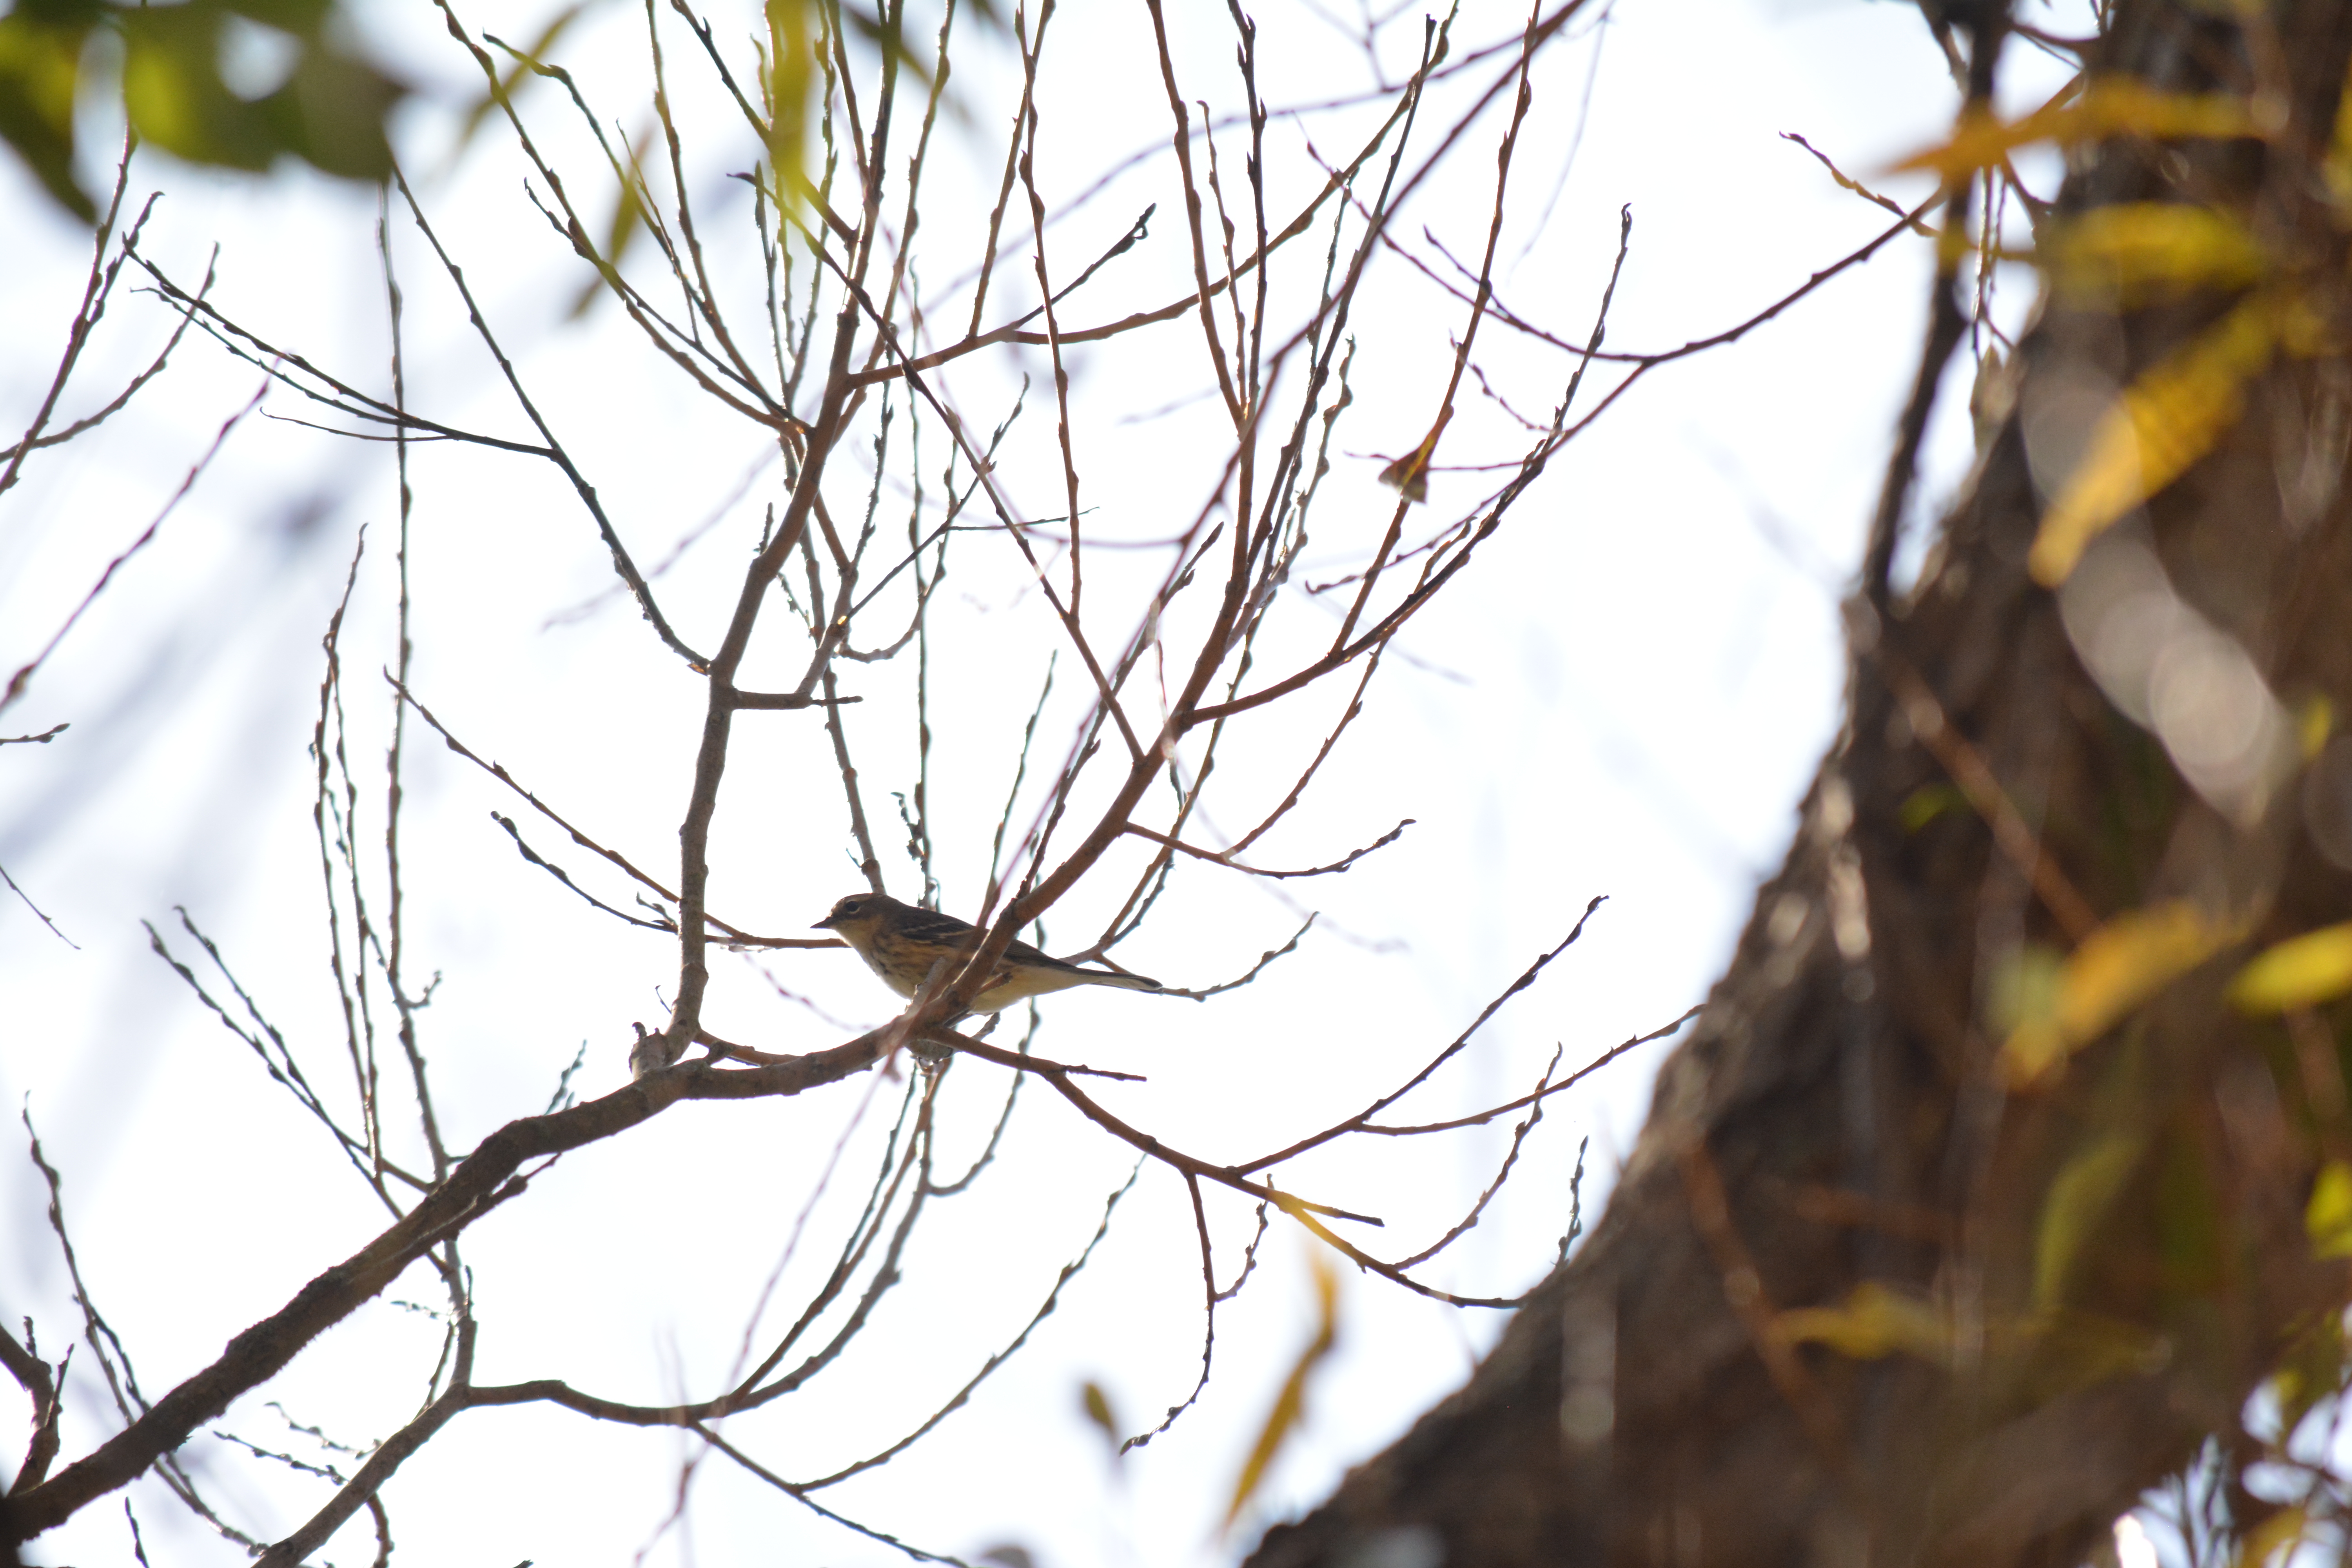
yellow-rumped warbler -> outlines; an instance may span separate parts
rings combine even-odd
[[[917,994],[935,964],[946,960],[949,974],[979,946],[977,929],[966,921],[939,912],[910,906],[883,894],[865,893],[844,897],[814,928],[835,931],[895,993],[908,998]],[[1099,984],[1148,992],[1162,992],[1160,983],[1139,975],[1087,969],[1052,957],[1017,940],[1010,944],[991,978],[968,1005],[973,1011],[994,1012],[1024,998],[1084,984]]]

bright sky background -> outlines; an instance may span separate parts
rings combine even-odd
[[[1227,979],[1296,930],[1300,908],[1325,922],[1258,984],[1202,1005],[1085,990],[1048,1000],[1041,1052],[1150,1075],[1105,1099],[1168,1142],[1213,1158],[1264,1152],[1356,1110],[1414,1071],[1596,896],[1611,900],[1549,974],[1414,1102],[1427,1120],[1523,1093],[1557,1044],[1570,1066],[1703,997],[1838,717],[1837,599],[1860,545],[1925,317],[1924,241],[1895,245],[1730,349],[1659,370],[1556,459],[1456,589],[1414,624],[1316,792],[1252,857],[1317,865],[1417,819],[1401,841],[1340,877],[1267,887],[1187,867],[1121,962],[1181,986]],[[0,749],[0,863],[76,947],[0,889],[0,1099],[28,1109],[60,1170],[88,1279],[151,1398],[381,1227],[381,1214],[326,1142],[147,947],[152,921],[184,963],[184,905],[317,1077],[340,1084],[307,755],[320,639],[365,523],[359,591],[343,637],[365,838],[379,836],[395,508],[388,453],[260,417],[240,429],[0,726],[9,735],[72,722],[51,745]],[[1307,1505],[1458,1383],[1504,1320],[1435,1305],[1367,1276],[1343,1279],[1341,1346],[1244,1524],[1218,1534],[1233,1478],[1312,1319],[1307,1242],[1277,1224],[1247,1293],[1219,1315],[1216,1378],[1200,1406],[1121,1467],[1079,1412],[1097,1379],[1129,1431],[1190,1390],[1201,1351],[1197,1253],[1182,1184],[1147,1169],[1101,1247],[1020,1356],[891,1468],[827,1493],[829,1505],[931,1550],[971,1557],[1009,1541],[1041,1565],[1228,1562],[1270,1521]],[[1621,204],[1635,212],[1612,348],[1657,349],[1730,327],[1876,234],[1887,220],[1779,132],[1800,132],[1848,171],[1915,202],[1919,181],[1885,171],[1933,141],[1953,107],[1949,73],[1914,9],[1895,4],[1621,1],[1538,68],[1497,288],[1513,308],[1580,340],[1615,253]],[[478,1382],[557,1376],[625,1399],[705,1397],[724,1377],[815,1173],[869,1090],[879,1097],[787,1279],[786,1300],[837,1237],[903,1085],[869,1075],[791,1100],[685,1105],[553,1168],[528,1197],[467,1233],[484,1326]],[[701,689],[610,588],[609,559],[559,476],[525,461],[425,447],[415,458],[415,690],[475,749],[656,874],[672,875]],[[490,811],[518,816],[532,843],[615,902],[628,892],[511,797],[413,726],[407,757],[411,973],[443,974],[422,1020],[454,1148],[543,1106],[584,1041],[584,1096],[625,1080],[632,1020],[656,1023],[677,978],[672,944],[621,927],[520,860]],[[567,319],[586,273],[523,199],[523,168],[496,124],[451,173],[446,156],[472,71],[424,5],[370,0],[361,14],[418,88],[403,134],[421,196],[528,383],[643,564],[740,493],[761,434],[696,396],[608,300]],[[737,1420],[730,1437],[793,1477],[862,1457],[930,1412],[1034,1311],[1134,1163],[1038,1084],[1023,1093],[995,1166],[930,1218],[871,1330],[805,1396]],[[632,1562],[654,1542],[688,1448],[542,1407],[461,1415],[387,1490],[398,1563]],[[185,284],[219,246],[221,309],[373,391],[387,383],[373,194],[295,172],[255,183],[142,160],[167,192],[146,251]],[[30,464],[0,503],[0,662],[13,670],[152,516],[258,374],[192,341],[164,379],[98,437]],[[1150,239],[1063,310],[1065,323],[1107,320],[1189,288],[1179,192],[1138,4],[1072,6],[1055,20],[1040,91],[1048,201],[1157,147],[1047,239],[1060,278],[1158,203]],[[1053,641],[1008,547],[960,540],[933,670],[935,834],[947,909],[968,914]],[[1219,450],[1198,326],[1188,319],[1072,360],[1089,529],[1103,540],[1178,532],[1205,500]],[[814,713],[744,713],[714,846],[717,912],[761,931],[795,933],[856,885],[836,773]],[[1426,429],[1463,310],[1391,258],[1359,308],[1355,403],[1337,439],[1308,577],[1353,560],[1389,515],[1380,465]],[[1586,1213],[1594,1215],[1645,1110],[1657,1046],[1553,1106],[1486,1223],[1423,1272],[1465,1294],[1514,1294],[1542,1278],[1570,1215],[1569,1173],[1590,1141]],[[436,1352],[437,1326],[384,1302],[343,1323],[215,1426],[268,1448],[320,1457],[285,1416],[361,1446],[414,1413]],[[0,164],[0,427],[20,428],[45,385],[86,266],[86,238]],[[1433,1239],[1491,1177],[1508,1123],[1448,1140],[1331,1152],[1287,1172],[1294,1189],[1389,1221],[1371,1245],[1400,1257]],[[713,1458],[646,1562],[902,1562]],[[1265,95],[1284,215],[1323,153],[1351,145],[1361,116],[1279,113],[1368,86],[1360,55],[1301,4],[1262,5]],[[509,398],[414,231],[397,225],[414,406],[471,428],[519,431]],[[934,288],[993,194],[1009,51],[962,65],[923,209]],[[79,1327],[28,1162],[0,1158],[0,1303],[53,1361]],[[842,668],[892,891],[919,894],[887,793],[910,778],[908,665]],[[992,426],[1033,375],[1006,489],[1040,516],[1062,510],[1044,356],[970,363],[944,378],[967,419]],[[749,210],[721,176],[750,158],[681,33],[666,39],[713,251],[740,255]],[[688,640],[708,646],[769,500],[772,465],[660,586]],[[216,1502],[265,1540],[312,1511],[324,1487],[200,1437],[187,1451]],[[642,12],[606,6],[566,41],[590,100],[633,137],[643,124]],[[711,1026],[771,1051],[833,1044],[849,1030],[776,999],[756,967],[719,954]],[[1307,754],[1346,692],[1265,727],[1223,763],[1234,789],[1213,820],[1237,835]],[[1483,241],[1500,115],[1470,131],[1448,178],[1432,183],[1396,231]],[[891,1016],[892,1000],[846,952],[766,961],[780,982],[862,1029]],[[118,299],[67,405],[79,414],[144,359],[169,319],[150,298]],[[1483,328],[1478,361],[1513,406],[1548,413],[1569,356]],[[159,1565],[241,1561],[150,1480],[130,1490]],[[1187,93],[1237,102],[1222,8],[1176,7]],[[977,1150],[1005,1076],[979,1062],[955,1068],[942,1098],[949,1169]],[[1106,643],[1165,566],[1165,552],[1098,552],[1087,585]],[[110,1499],[33,1547],[33,1563],[128,1561],[129,1531]],[[1923,505],[1948,496],[1970,458],[1964,370],[1947,384]],[[545,85],[525,102],[597,212],[609,184]],[[68,1383],[67,1459],[114,1429],[85,1348]],[[1491,461],[1523,444],[1489,404],[1474,403],[1444,458]],[[1080,716],[1066,654],[1035,752],[1049,774]],[[2063,79],[2047,56],[2014,44],[2008,97],[2037,102]],[[1245,1205],[1213,1203],[1223,1284],[1250,1230]],[[1092,933],[1115,876],[1057,909],[1055,933]],[[533,6],[462,12],[521,44],[543,17]],[[1508,35],[1510,8],[1465,6],[1464,46]],[[1428,517],[1490,481],[1439,475]],[[779,671],[798,652],[778,611],[762,622]],[[1033,292],[1017,254],[1000,272],[1004,306]],[[365,1562],[365,1518],[321,1555]],[[1398,22],[1386,60],[1408,69],[1418,22]],[[0,1419],[0,1468],[20,1458],[19,1418]],[[437,1304],[419,1269],[392,1294]]]

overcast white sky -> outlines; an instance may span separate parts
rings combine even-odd
[[[1609,898],[1582,941],[1418,1102],[1433,1120],[1523,1087],[1558,1045],[1575,1064],[1701,1000],[1837,721],[1837,602],[1917,353],[1929,257],[1910,240],[1852,272],[1738,345],[1655,373],[1567,451],[1482,552],[1459,591],[1417,621],[1317,795],[1263,846],[1265,863],[1315,864],[1418,825],[1344,877],[1281,886],[1189,870],[1121,961],[1178,985],[1239,973],[1297,927],[1295,904],[1326,921],[1265,980],[1206,1005],[1074,992],[1049,1003],[1039,1049],[1150,1076],[1107,1098],[1180,1146],[1236,1158],[1323,1125],[1409,1074],[1559,939],[1587,900]],[[0,749],[0,863],[75,946],[0,889],[0,1098],[37,1121],[63,1174],[83,1266],[152,1398],[380,1226],[380,1213],[310,1124],[147,948],[152,921],[186,961],[176,905],[219,942],[249,991],[323,1079],[341,1057],[304,755],[317,703],[319,647],[358,531],[369,527],[345,646],[367,837],[381,833],[378,669],[391,658],[391,464],[383,449],[254,418],[46,668],[0,733],[73,727],[50,745]],[[1248,1522],[1221,1538],[1231,1482],[1290,1360],[1311,1331],[1307,1244],[1278,1226],[1258,1279],[1219,1318],[1217,1377],[1198,1409],[1121,1468],[1078,1412],[1097,1379],[1131,1431],[1190,1389],[1200,1352],[1199,1272],[1183,1189],[1146,1169],[1095,1259],[1020,1356],[936,1434],[828,1503],[934,1551],[971,1556],[1007,1541],[1050,1565],[1225,1562],[1458,1383],[1503,1322],[1344,1279],[1340,1347]],[[1723,329],[1885,226],[1885,216],[1839,188],[1782,131],[1916,201],[1924,188],[1884,171],[1935,139],[1953,104],[1949,73],[1913,7],[1631,0],[1543,58],[1497,286],[1513,308],[1580,338],[1615,252],[1621,205],[1636,216],[1611,327],[1614,348],[1671,346]],[[885,1115],[902,1087],[867,1075],[816,1095],[682,1107],[566,1160],[467,1237],[485,1323],[479,1381],[558,1376],[648,1403],[712,1393],[814,1174],[870,1089]],[[667,872],[700,717],[697,682],[607,593],[612,573],[586,517],[553,474],[477,451],[416,456],[415,690],[456,731],[610,843]],[[523,199],[523,167],[496,126],[451,174],[446,154],[471,68],[413,0],[366,0],[361,15],[418,89],[403,135],[420,193],[534,395],[588,471],[640,562],[658,561],[759,463],[760,435],[698,397],[644,348],[608,300],[572,321],[583,272]],[[414,729],[409,757],[410,967],[444,976],[423,1026],[456,1148],[543,1106],[584,1042],[583,1095],[625,1079],[628,1024],[659,1017],[675,950],[617,926],[516,857],[489,818],[518,803]],[[728,1427],[788,1475],[808,1476],[871,1450],[933,1410],[1041,1301],[1133,1161],[1043,1089],[1024,1092],[994,1169],[926,1225],[906,1286],[809,1395]],[[655,1540],[687,1448],[530,1407],[461,1416],[386,1491],[401,1562],[629,1562]],[[192,282],[217,243],[216,299],[246,325],[380,390],[385,341],[373,194],[290,171],[267,183],[197,174],[158,159],[136,172],[165,190],[149,254]],[[205,343],[184,347],[171,374],[100,438],[36,460],[0,509],[0,664],[13,670],[140,528],[259,380]],[[1063,319],[1105,320],[1181,292],[1191,271],[1143,10],[1125,0],[1061,13],[1042,80],[1040,181],[1051,201],[1085,190],[1128,154],[1159,146],[1050,238],[1066,277],[1157,201],[1152,235]],[[935,834],[947,909],[979,903],[991,836],[1052,639],[1007,551],[958,545],[940,636],[959,651],[933,669]],[[1196,325],[1073,358],[1086,486],[1098,538],[1163,538],[1207,497],[1217,447]],[[855,886],[837,781],[814,715],[745,714],[716,847],[718,908],[748,929],[796,931]],[[1352,561],[1390,507],[1372,478],[1425,427],[1461,310],[1391,261],[1358,316],[1357,402],[1337,442],[1307,576]],[[1510,1189],[1430,1282],[1473,1295],[1525,1289],[1545,1273],[1569,1215],[1568,1172],[1589,1137],[1591,1215],[1644,1110],[1664,1046],[1554,1104]],[[311,1458],[288,1418],[362,1446],[413,1411],[439,1343],[430,1320],[375,1304],[323,1339],[217,1429]],[[87,241],[12,165],[0,166],[0,427],[20,427],[45,386],[83,271]],[[1333,1152],[1290,1177],[1307,1194],[1382,1214],[1391,1256],[1416,1249],[1459,1215],[1491,1175],[1507,1127],[1441,1145]],[[902,1562],[718,1461],[646,1561]],[[478,345],[411,231],[394,240],[407,298],[412,403],[465,426],[520,427]],[[0,1308],[55,1358],[78,1330],[42,1188],[20,1157],[0,1157]],[[948,124],[923,210],[926,240],[952,257],[995,182],[1002,47],[958,67],[969,119]],[[1303,4],[1259,7],[1266,97],[1278,111],[1368,86],[1362,58]],[[1024,371],[1037,378],[1004,483],[1036,516],[1061,510],[1043,358],[971,363],[945,378],[969,419],[994,423]],[[919,894],[890,826],[888,790],[907,787],[906,670],[845,671],[892,891]],[[706,236],[736,244],[748,214],[722,176],[748,158],[684,40],[668,37],[674,91],[691,123]],[[189,1458],[240,1526],[274,1540],[323,1499],[320,1486],[199,1438]],[[1470,255],[1484,238],[1496,116],[1471,132],[1399,236]],[[662,587],[689,641],[710,644],[774,475]],[[642,14],[605,7],[566,42],[592,102],[633,136]],[[718,965],[713,1026],[774,1051],[846,1033],[777,1001],[756,970]],[[769,967],[857,1028],[889,1016],[892,999],[846,953],[788,953]],[[1488,324],[1478,362],[1513,407],[1545,412],[1568,357]],[[1221,8],[1175,7],[1187,90],[1223,110],[1237,101]],[[145,297],[121,299],[67,412],[95,402],[167,325]],[[130,1491],[160,1565],[241,1557],[153,1484]],[[978,1147],[1005,1086],[966,1061],[943,1092],[949,1166]],[[36,1543],[29,1561],[126,1561],[128,1531],[113,1502]],[[1361,116],[1278,117],[1269,135],[1280,189],[1302,189],[1305,142],[1329,157]],[[1948,387],[1923,505],[1958,483],[1970,455],[1961,377]],[[67,1458],[111,1430],[94,1358],[79,1351],[68,1387]],[[1103,553],[1087,581],[1104,605],[1133,605],[1165,555]],[[1268,733],[1216,827],[1318,734]],[[1491,461],[1515,450],[1505,419],[1480,403],[1444,456]],[[526,101],[586,189],[592,166],[551,91]],[[2009,97],[2039,100],[2060,69],[2021,44],[2009,56]],[[1059,759],[1077,721],[1066,658],[1038,768]],[[1480,44],[1510,33],[1512,7],[1473,4],[1455,25]],[[539,9],[501,5],[460,14],[520,44]],[[527,826],[600,896],[626,900],[552,829]],[[1057,932],[1103,917],[1108,884],[1055,911]],[[1213,1206],[1228,1278],[1249,1212]],[[879,1150],[869,1117],[846,1165],[859,1196]],[[1465,505],[1488,481],[1441,475],[1432,510]],[[0,1416],[0,1468],[14,1468],[25,1427]],[[1393,26],[1386,61],[1399,75],[1420,31]],[[322,1555],[365,1562],[364,1521]]]

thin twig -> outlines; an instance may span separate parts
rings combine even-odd
[[[0,695],[0,712],[15,703],[23,694],[34,674],[97,599],[101,595],[121,569],[155,538],[161,527],[194,487],[236,426],[258,405],[269,386],[266,381],[220,427],[208,446],[145,530],[128,547],[112,559],[86,595],[34,658],[16,671]]]

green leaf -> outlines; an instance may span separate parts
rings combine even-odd
[[[221,79],[218,68],[223,13],[217,5],[194,3],[124,12],[119,21],[126,44],[122,88],[131,124],[144,142],[192,162],[257,172],[266,170],[282,148],[257,107],[236,97]]]
[[[265,114],[282,149],[301,157],[327,174],[367,181],[385,180],[393,171],[393,157],[384,125],[391,110],[406,89],[367,63],[318,43],[305,48],[289,81],[257,106]]]
[[[2136,1169],[2146,1146],[2146,1138],[2137,1131],[2115,1131],[2099,1136],[2068,1160],[2050,1185],[2037,1228],[2032,1300],[2036,1312],[2051,1312],[2061,1305],[2079,1258]]]
[[[2347,1349],[2343,1315],[2337,1312],[2321,1312],[2295,1336],[2269,1381],[2270,1391],[2277,1402],[2282,1432],[2293,1432],[2305,1416],[2345,1384],[2347,1369]]]
[[[613,268],[617,268],[631,243],[644,228],[642,163],[657,127],[648,123],[629,148],[627,160],[621,167],[621,177],[614,212],[607,226],[602,255],[603,262],[596,274],[585,283],[570,308],[568,316],[574,320],[584,314],[599,297]]]
[[[331,0],[226,0],[226,8],[249,19],[306,39],[316,39],[320,35],[332,9]]]
[[[105,0],[17,0],[10,14],[51,28],[86,32],[108,20],[109,7]]]
[[[2224,1222],[2216,1196],[2218,1182],[2198,1138],[2178,1126],[2166,1137],[2158,1157],[2154,1193],[2158,1249],[2163,1260],[2167,1289],[2183,1293],[2204,1294],[2219,1290],[2225,1281]]]
[[[768,26],[769,66],[765,80],[769,162],[778,188],[789,199],[796,195],[803,180],[808,123],[813,104],[814,78],[811,16],[819,9],[814,0],[767,0],[764,9]]]
[[[1899,808],[1899,821],[1906,833],[1916,833],[1943,815],[1967,809],[1968,802],[1966,795],[1949,782],[1939,782],[1920,786],[1905,798]]]
[[[55,199],[89,223],[96,219],[95,205],[74,181],[74,110],[80,58],[93,22],[88,18],[48,19],[36,14],[36,7],[22,4],[0,21],[0,138],[6,141]]]
[[[184,0],[172,5],[110,4],[105,0],[18,0],[0,22],[0,135],[57,200],[88,222],[96,218],[94,204],[74,181],[74,115],[89,35],[105,26],[119,32],[123,42],[121,89],[131,125],[143,142],[194,163],[262,173],[282,155],[298,155],[330,174],[380,181],[393,170],[385,119],[406,89],[375,66],[330,43],[335,0]],[[293,69],[282,89],[255,102],[237,96],[220,73],[225,27],[237,18],[279,30],[299,45]]]
[[[377,181],[391,174],[392,157],[383,122],[405,89],[374,67],[324,42],[322,13],[307,0],[266,5],[238,0],[237,11],[306,37],[285,85],[263,99],[247,102],[229,89],[218,71],[222,31],[231,8],[221,0],[189,0],[184,5],[122,11],[119,21],[126,41],[122,89],[132,123],[144,140],[191,162],[262,173],[282,155],[299,156],[331,175]]]

